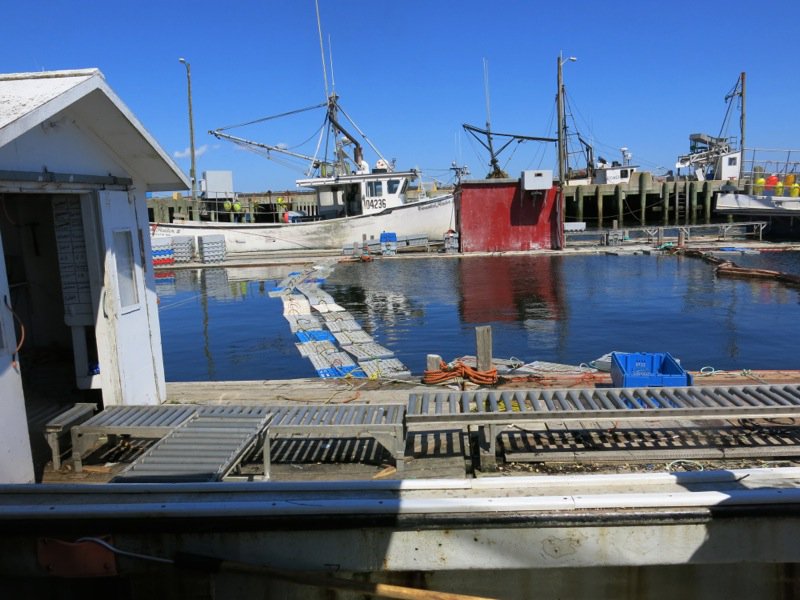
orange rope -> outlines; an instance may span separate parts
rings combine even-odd
[[[482,384],[492,384],[497,383],[498,377],[496,367],[486,371],[480,371],[469,366],[460,361],[456,361],[451,367],[442,361],[438,370],[424,370],[423,383],[430,384],[439,384],[444,383],[453,379],[467,379],[475,383]]]

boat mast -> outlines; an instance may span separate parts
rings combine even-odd
[[[486,125],[487,147],[490,154],[490,161],[491,171],[487,178],[503,178],[508,177],[506,173],[500,169],[498,160],[493,145],[493,139],[491,130],[490,103],[488,77],[488,61],[484,57],[483,61],[484,65],[484,79],[486,110]]]
[[[746,73],[742,72],[740,76],[741,86],[741,102],[740,125],[740,152],[741,152],[739,168],[739,179],[741,180],[744,174],[745,144],[745,133],[746,111]]]
[[[339,134],[345,136],[354,146],[354,161],[358,170],[363,160],[363,150],[359,142],[347,131],[341,125],[338,120],[338,99],[333,82],[333,72],[332,51],[330,51],[332,89],[329,91],[322,30],[319,1],[315,0],[317,23],[324,83],[324,88],[327,104],[327,119],[330,125],[334,138],[334,151],[336,155],[335,170],[337,175],[346,175],[348,171]]]

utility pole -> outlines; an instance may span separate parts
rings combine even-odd
[[[566,126],[564,100],[563,69],[564,62],[575,62],[578,58],[571,56],[564,60],[560,51],[557,61],[557,102],[558,124],[558,164],[559,180],[563,186],[568,178],[567,169]]]
[[[196,220],[198,216],[196,174],[196,162],[194,136],[192,100],[191,75],[190,63],[183,58],[179,58],[179,62],[185,65],[187,78],[188,111],[189,119],[190,145],[191,166],[190,170],[191,188],[191,194],[193,213]]]

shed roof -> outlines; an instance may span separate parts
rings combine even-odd
[[[144,179],[147,191],[163,191],[189,189],[189,180],[108,85],[100,69],[84,69],[29,73],[0,74],[0,147],[5,146],[35,127],[67,108],[72,109],[118,158],[126,167]]]

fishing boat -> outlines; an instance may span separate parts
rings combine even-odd
[[[791,183],[785,185],[779,175],[772,175],[768,178],[758,178],[757,182],[761,179],[765,180],[774,177],[778,182],[768,187],[763,183],[756,183],[753,187],[753,193],[740,192],[736,189],[724,190],[716,197],[715,209],[717,213],[762,216],[800,216],[800,184],[795,182],[794,173],[786,176]]]
[[[152,236],[202,236],[223,234],[227,253],[253,253],[295,250],[341,249],[345,246],[371,239],[379,239],[382,232],[394,232],[398,238],[426,238],[430,242],[441,241],[454,224],[453,193],[411,200],[406,194],[409,184],[418,177],[417,171],[395,171],[378,167],[368,172],[314,177],[297,180],[298,187],[312,189],[315,193],[315,204],[302,210],[282,210],[283,221],[278,223],[244,223],[213,221],[187,221],[151,224]]]
[[[307,176],[296,181],[298,188],[312,191],[314,200],[299,207],[286,204],[278,207],[277,222],[263,223],[213,220],[216,203],[200,208],[198,221],[176,220],[172,222],[151,224],[152,236],[200,236],[224,234],[226,252],[234,254],[294,250],[340,249],[370,239],[379,239],[382,232],[393,232],[400,240],[404,237],[434,242],[443,240],[446,232],[454,227],[453,193],[444,193],[429,197],[422,182],[418,184],[416,198],[411,198],[408,194],[410,184],[421,177],[415,169],[402,171],[396,170],[393,162],[387,161],[340,106],[338,94],[331,92],[325,103],[245,123],[211,130],[209,134],[271,158],[275,154],[304,162]],[[319,108],[326,110],[317,148],[320,153],[326,139],[325,156],[303,154],[279,145],[269,145],[230,134],[227,130]],[[347,130],[353,126],[378,157],[372,167],[366,160],[361,142]],[[345,129],[342,116],[351,124]],[[352,156],[347,153],[352,147]]]
[[[798,175],[800,174],[800,150],[770,149],[746,149],[743,164],[743,171],[737,187],[734,183],[736,179],[732,177],[720,189],[715,202],[715,212],[722,214],[736,214],[748,216],[770,216],[791,217],[800,216],[800,184]]]

